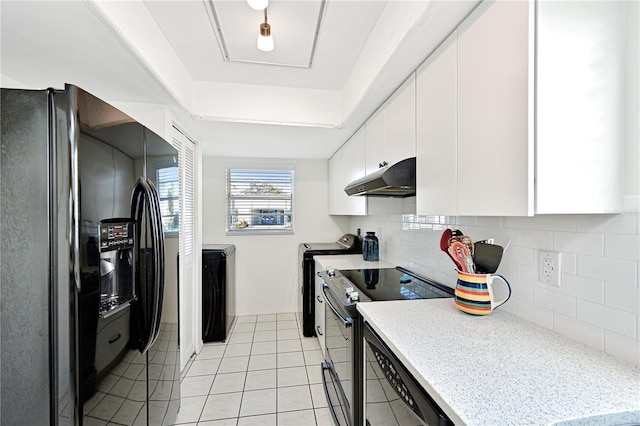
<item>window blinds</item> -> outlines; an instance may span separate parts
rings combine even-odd
[[[231,169],[227,169],[227,204],[226,227],[227,231],[248,232],[275,231],[293,231],[293,170]]]
[[[160,199],[160,205],[162,216],[162,221],[165,232],[179,232],[180,195],[179,170],[177,166],[170,166],[157,169],[158,194]]]

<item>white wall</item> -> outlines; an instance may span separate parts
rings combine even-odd
[[[327,215],[328,207],[327,160],[274,160],[202,157],[202,245],[230,243],[236,245],[236,310],[238,315],[246,315],[301,311],[301,293],[298,281],[298,244],[305,242],[334,242],[346,231],[341,230],[339,223],[346,224],[346,219],[333,219]],[[225,235],[225,170],[229,165],[238,166],[243,164],[280,165],[286,164],[294,166],[294,235]]]
[[[628,213],[617,215],[545,215],[530,217],[469,217],[419,216],[411,214],[382,215],[352,218],[350,226],[380,232],[381,257],[453,287],[457,279],[452,261],[438,248],[443,228],[449,227],[460,229],[475,241],[492,237],[503,246],[510,241],[498,271],[512,284],[513,292],[511,299],[500,308],[632,363],[640,366],[640,213]],[[540,249],[562,252],[560,289],[539,282],[537,278],[538,253]]]

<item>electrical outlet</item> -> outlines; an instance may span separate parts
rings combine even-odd
[[[557,252],[545,251],[539,250],[539,269],[538,271],[539,281],[551,285],[559,287],[560,286],[561,260],[561,253]]]

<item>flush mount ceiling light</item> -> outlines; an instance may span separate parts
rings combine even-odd
[[[265,7],[264,12],[264,23],[260,23],[259,37],[258,35],[257,45],[258,49],[262,51],[269,52],[274,49],[274,42],[273,37],[271,34],[271,30],[270,26],[267,21],[267,10]]]
[[[249,6],[256,10],[263,10],[268,6],[269,0],[247,0]]]

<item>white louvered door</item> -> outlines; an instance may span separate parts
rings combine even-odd
[[[191,356],[196,352],[197,340],[199,333],[198,320],[200,316],[200,307],[196,299],[196,267],[194,254],[195,250],[196,198],[196,145],[178,129],[174,127],[173,132],[173,144],[179,151],[179,157],[181,189],[181,205],[179,274],[180,318],[180,365],[182,370]]]

